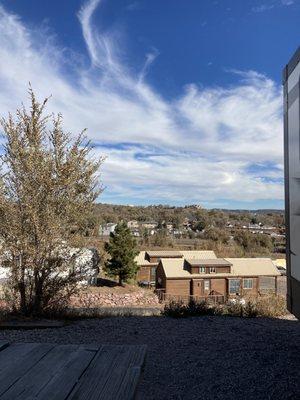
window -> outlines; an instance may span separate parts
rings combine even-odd
[[[154,281],[155,280],[156,272],[156,267],[151,267],[151,280]]]
[[[205,291],[209,291],[210,289],[210,281],[208,280],[204,280],[204,289]]]
[[[239,293],[240,287],[240,280],[238,279],[230,279],[229,282],[229,294],[235,294]]]
[[[216,268],[214,267],[210,267],[210,270],[209,268],[210,273],[216,273]]]
[[[245,278],[247,279],[243,279],[243,288],[246,289],[252,289],[253,287],[253,279],[249,278]]]
[[[199,266],[199,273],[205,273],[205,267],[201,266],[200,268]]]

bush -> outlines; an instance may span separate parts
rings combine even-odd
[[[188,316],[187,313],[187,306],[181,301],[175,301],[173,300],[166,304],[163,311],[163,315],[175,318],[179,318]]]
[[[285,315],[287,313],[285,297],[273,295],[254,299],[249,299],[246,301],[243,299],[233,299],[226,304],[222,305],[209,305],[207,301],[198,301],[191,299],[187,305],[181,301],[172,301],[164,306],[163,315],[175,318],[187,317],[191,316],[214,315],[230,316],[254,318],[257,317],[265,317],[272,318]]]
[[[187,305],[182,301],[171,301],[167,304],[166,304],[164,308],[163,315],[168,316],[175,318],[187,317],[191,316],[212,315],[216,315],[216,307],[210,305],[205,301],[198,301],[191,299]]]
[[[244,307],[243,312],[243,316],[251,318],[256,317],[257,317],[259,313],[258,310],[257,305],[256,303],[249,300]]]
[[[209,315],[213,315],[214,313],[214,309],[210,306],[209,306],[207,302],[203,300],[204,301],[197,301],[193,299],[192,298],[189,302],[187,308],[186,306],[186,311],[189,316]]]
[[[286,301],[285,297],[281,296],[271,295],[273,296],[264,297],[260,298],[257,302],[257,305],[258,315],[262,317],[276,317],[286,315],[288,311],[287,312],[286,305]]]

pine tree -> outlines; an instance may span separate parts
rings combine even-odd
[[[105,267],[105,271],[112,276],[118,276],[119,282],[119,286],[130,279],[135,277],[138,270],[138,266],[134,259],[138,253],[136,246],[136,241],[131,232],[124,222],[117,224],[115,232],[110,234],[109,242],[105,244],[105,250],[110,254],[110,259],[106,263]]]

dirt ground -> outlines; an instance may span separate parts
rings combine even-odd
[[[251,400],[270,399],[275,400],[300,399],[300,323],[290,315],[289,319],[246,319],[231,317],[205,317],[178,319],[163,317],[121,317],[87,320],[83,320],[62,328],[54,329],[35,330],[0,331],[0,338],[11,341],[26,342],[79,343],[144,344],[148,346],[145,368],[139,386],[137,400],[157,399],[176,400],[233,400]]]

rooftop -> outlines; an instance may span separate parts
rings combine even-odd
[[[204,265],[207,266],[231,266],[232,264],[226,260],[222,258],[208,259],[202,258],[204,259],[186,259],[187,263],[188,263],[192,266]]]
[[[145,259],[146,252],[150,257],[158,258],[162,257],[165,258],[167,257],[174,258],[194,260],[213,259],[217,259],[217,258],[214,252],[209,250],[200,250],[202,251],[196,250],[186,251],[174,250],[170,251],[164,250],[158,251],[141,251],[135,259],[138,265],[152,265],[152,264],[156,265],[158,263],[151,263]]]
[[[165,274],[167,278],[188,278],[221,277],[259,276],[279,276],[280,274],[276,267],[270,258],[228,258],[224,260],[232,265],[231,272],[232,273],[191,274],[188,270],[184,268],[184,259],[162,259],[161,261]]]
[[[150,256],[148,257],[177,257],[181,258],[182,256],[181,252],[179,251],[175,251],[161,250],[159,251],[149,251],[145,252]]]

